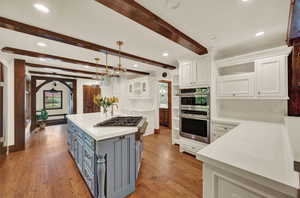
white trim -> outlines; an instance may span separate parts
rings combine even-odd
[[[218,68],[221,67],[226,67],[241,64],[247,63],[254,62],[259,59],[261,59],[278,56],[287,56],[291,53],[292,49],[292,47],[282,46],[280,47],[274,48],[261,51],[259,51],[238,56],[228,58],[216,61],[216,65]]]

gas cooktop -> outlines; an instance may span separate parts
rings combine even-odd
[[[116,126],[133,127],[138,126],[138,125],[143,118],[142,116],[138,117],[128,116],[124,117],[118,116],[120,117],[115,117],[108,120],[102,122],[95,125],[95,127],[109,127]]]

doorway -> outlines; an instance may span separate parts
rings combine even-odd
[[[66,116],[70,114],[77,114],[77,83],[76,79],[69,79],[59,78],[40,76],[32,76],[30,88],[31,88],[31,125],[30,132],[34,131],[37,127],[39,122],[37,119],[37,114],[43,110],[47,112],[48,115],[46,120],[42,121],[48,126],[51,125],[66,124],[67,122]]]
[[[101,95],[101,90],[99,85],[91,86],[93,85],[84,85],[83,88],[83,113],[89,113],[100,112],[100,108],[98,106],[94,104],[93,98],[98,95],[102,96]]]
[[[166,127],[170,129],[172,128],[172,81],[162,80],[160,81],[159,82],[159,122],[161,127]]]

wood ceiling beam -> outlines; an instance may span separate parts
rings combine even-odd
[[[26,56],[38,58],[45,58],[49,59],[58,60],[68,63],[74,64],[83,65],[94,67],[99,67],[103,68],[107,67],[105,65],[93,63],[85,61],[58,56],[41,53],[37,52],[19,49],[7,47],[3,47],[5,48],[2,48],[2,52],[13,54],[21,55]],[[143,72],[130,69],[127,69],[128,72],[145,75],[149,75],[151,74],[147,72]],[[116,67],[108,66],[109,69],[113,69]]]
[[[43,72],[33,71],[29,71],[30,74],[34,74],[49,75],[60,76],[72,78],[76,78],[89,79],[93,79],[95,78],[83,76],[72,75],[62,74],[54,72]]]
[[[54,41],[60,42],[78,47],[79,47],[99,52],[106,53],[111,54],[109,55],[119,56],[119,51],[114,49],[103,46],[90,42],[82,40],[72,37],[51,31],[37,27],[26,24],[9,19],[8,18],[0,17],[0,27],[19,32],[24,33],[31,35],[36,36]],[[144,63],[155,66],[160,67],[167,69],[176,69],[176,67],[168,64],[163,63],[142,57],[131,54],[124,52],[120,52],[121,57],[139,62]]]
[[[61,67],[47,65],[41,64],[30,63],[26,62],[25,65],[33,68],[44,68],[60,70],[70,72],[76,73],[80,73],[92,75],[105,75],[105,73],[103,73],[99,72],[99,73],[87,71],[81,70],[72,69]],[[119,75],[114,75],[114,77],[119,77]]]
[[[142,25],[168,39],[173,41],[178,44],[194,52],[199,55],[208,54],[207,48],[202,45],[185,34],[153,13],[149,10],[143,7],[143,6],[132,0],[95,0],[99,3],[129,18],[139,24]]]

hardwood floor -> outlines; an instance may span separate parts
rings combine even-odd
[[[66,125],[48,127],[45,131],[34,134],[26,145],[26,150],[21,152],[12,153],[7,157],[0,157],[0,198],[92,198],[75,164],[71,158],[67,150],[66,139]],[[131,198],[198,198],[202,198],[202,164],[193,157],[187,154],[180,153],[178,147],[171,144],[170,131],[166,128],[162,128],[160,134],[145,137],[143,162],[137,184],[137,188],[135,193],[128,197]]]

